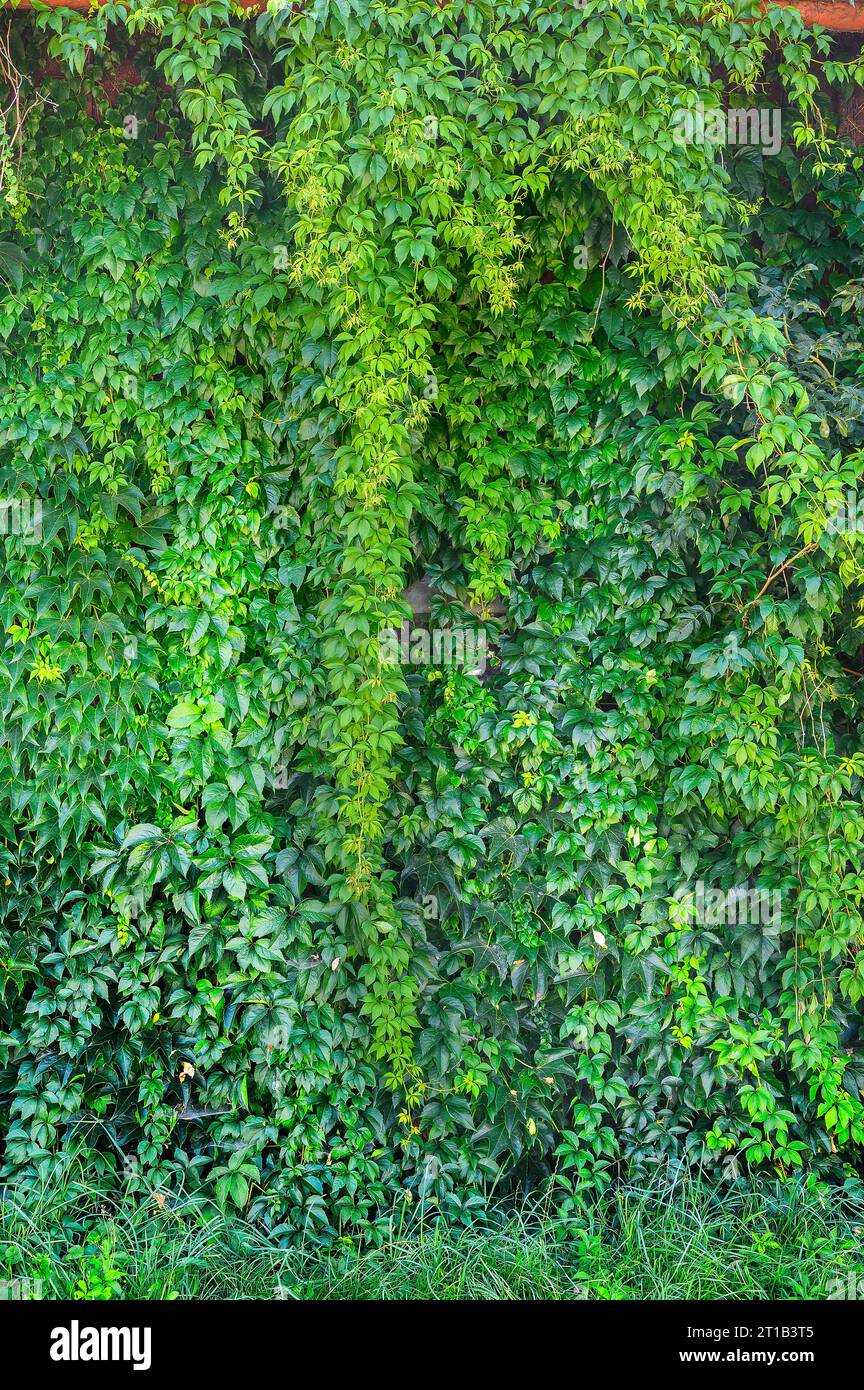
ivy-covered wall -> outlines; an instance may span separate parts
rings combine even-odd
[[[565,1208],[624,1173],[699,1164],[725,1177],[748,1168],[845,1172],[864,1138],[856,1023],[864,990],[861,693],[862,242],[861,157],[831,137],[830,93],[864,79],[860,61],[839,65],[793,10],[762,12],[755,0],[476,0],[318,0],[243,17],[218,0],[186,10],[151,2],[15,16],[6,42],[23,117],[0,150],[0,546],[0,1119],[7,1176],[25,1184],[73,1149],[103,1185],[138,1195],[203,1189],[286,1231],[369,1232],[395,1201],[422,1202],[464,1221],[490,1197],[551,1177]]]

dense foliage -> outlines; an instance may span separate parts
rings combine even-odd
[[[0,1213],[0,1263],[20,1298],[92,1300],[401,1300],[591,1300],[633,1300],[841,1300],[857,1298],[864,1289],[864,1258],[860,1236],[864,1207],[860,1198],[826,1184],[742,1177],[719,1192],[710,1182],[696,1180],[671,1188],[661,1180],[641,1189],[620,1182],[567,1217],[551,1216],[544,1200],[492,1203],[466,1227],[430,1221],[419,1205],[400,1213],[381,1241],[363,1248],[349,1240],[324,1250],[314,1239],[287,1243],[234,1210],[202,1212],[201,1197],[174,1203],[169,1214],[143,1203],[122,1200],[108,1206],[100,1186],[83,1183],[75,1161],[55,1164],[46,1186],[19,1194],[7,1187]],[[188,1341],[200,1363],[201,1343]]]
[[[39,526],[5,528],[0,663],[0,1086],[7,1172],[35,1177],[59,1149],[83,1149],[100,1177],[140,1193],[204,1187],[270,1225],[352,1234],[398,1199],[423,1200],[464,1221],[489,1195],[553,1175],[564,1207],[616,1176],[671,1164],[844,1170],[864,1139],[863,1066],[848,1042],[863,993],[860,529],[834,523],[863,466],[861,159],[831,137],[829,88],[853,79],[789,9],[762,14],[756,0],[476,0],[308,0],[248,18],[219,0],[188,9],[137,1],[84,15],[47,10],[13,20],[9,50],[35,105],[2,152],[0,496],[41,503]],[[411,615],[404,593],[418,579],[431,591],[431,627],[466,628],[489,645],[485,670],[391,663],[380,638]],[[784,106],[780,153],[677,140],[676,111]],[[691,910],[697,888],[779,901],[769,920],[717,921]]]

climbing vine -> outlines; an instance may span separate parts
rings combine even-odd
[[[102,1183],[150,1193],[186,1184],[290,1229],[373,1234],[396,1195],[466,1221],[493,1187],[551,1178],[565,1207],[627,1170],[690,1163],[846,1172],[864,1136],[855,1022],[862,1000],[861,530],[848,515],[861,470],[859,155],[836,137],[831,94],[863,78],[791,11],[744,0],[586,0],[586,4],[316,0],[249,13],[208,4],[124,3],[14,17],[10,60],[39,110],[15,135],[15,193],[1,213],[11,264],[0,294],[0,496],[15,503],[3,533],[0,1055],[8,1170],[33,1177],[60,1149],[82,1152]],[[783,118],[777,145],[680,139],[683,119],[752,111]],[[405,625],[428,637],[467,632],[481,662],[393,660],[385,637]]]

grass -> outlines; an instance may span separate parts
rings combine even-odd
[[[68,1183],[56,1178],[25,1205],[7,1188],[0,1210],[0,1278],[41,1280],[43,1298],[384,1300],[727,1299],[824,1299],[832,1293],[832,1280],[864,1279],[864,1203],[829,1189],[793,1183],[740,1181],[719,1191],[702,1179],[676,1187],[623,1187],[581,1216],[558,1221],[537,1205],[497,1211],[478,1225],[459,1230],[416,1218],[393,1230],[380,1248],[338,1247],[328,1253],[313,1244],[284,1250],[243,1220],[207,1213],[192,1202],[161,1213],[133,1203],[106,1214],[82,1186],[72,1202]]]

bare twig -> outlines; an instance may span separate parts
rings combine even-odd
[[[0,147],[0,194],[6,184],[14,150],[16,159],[20,163],[24,127],[30,112],[42,101],[38,95],[25,96],[25,87],[29,87],[29,82],[16,68],[11,55],[11,43],[12,25],[10,19],[4,33],[0,34],[0,112],[4,129],[5,139]]]
[[[743,611],[745,617],[751,608],[757,604],[768,588],[798,560],[815,549],[815,543],[810,543],[799,551],[771,573],[753,600],[748,603]]]

